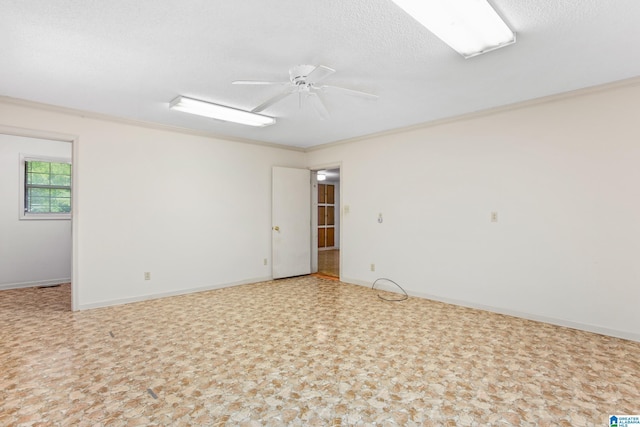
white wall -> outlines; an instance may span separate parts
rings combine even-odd
[[[259,280],[270,277],[271,225],[270,216],[271,166],[300,167],[341,163],[341,190],[343,206],[351,212],[342,216],[341,275],[345,281],[368,285],[378,277],[392,278],[414,294],[640,340],[640,262],[640,143],[640,86],[627,86],[358,141],[304,153],[70,115],[26,106],[0,102],[0,125],[74,135],[74,145],[74,303],[78,309]],[[498,211],[500,222],[490,223],[490,211]],[[151,271],[152,281],[143,281],[144,271]],[[384,214],[384,224],[376,222],[379,211]],[[371,262],[377,265],[377,272],[369,272]]]
[[[542,103],[328,147],[308,153],[308,164],[341,163],[342,202],[351,212],[342,216],[342,278],[349,282],[370,285],[378,276],[393,279],[414,294],[633,339],[640,340],[640,163],[640,87],[636,84]],[[498,223],[490,223],[490,212],[498,211]],[[384,213],[384,224],[377,224],[378,212]],[[370,263],[376,263],[377,272],[369,272]]]
[[[74,269],[75,303],[78,309],[256,281],[271,278],[271,169],[273,165],[304,167],[304,153],[276,148],[248,144],[65,114],[28,106],[0,103],[0,125],[19,127],[75,135],[78,142],[74,144],[75,191],[74,208],[74,250],[76,254]],[[144,272],[151,272],[152,281],[144,281]],[[263,266],[263,258],[268,258],[269,265]]]
[[[25,154],[67,158],[71,158],[71,143],[0,134],[0,289],[64,283],[70,281],[71,273],[71,220],[19,220],[19,200],[20,196],[19,161],[21,153]]]

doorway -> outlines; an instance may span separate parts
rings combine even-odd
[[[317,236],[317,273],[321,275],[336,278],[340,278],[340,168],[329,168],[315,171],[315,179],[314,204],[316,213],[315,229]]]
[[[75,226],[72,219],[71,204],[75,204],[75,181],[76,169],[72,164],[77,141],[73,136],[5,126],[0,126],[0,170],[3,176],[0,191],[8,208],[0,211],[0,228],[8,243],[4,248],[0,248],[0,289],[30,288],[40,290],[38,294],[62,293],[64,299],[68,299],[66,307],[70,310],[77,308],[74,275],[74,257],[73,230]]]

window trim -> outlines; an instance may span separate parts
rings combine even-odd
[[[71,158],[55,157],[36,155],[30,155],[21,153],[19,163],[19,220],[70,220],[72,217],[72,212],[66,213],[34,213],[25,211],[25,192],[26,188],[25,177],[25,162],[34,161],[57,163],[63,163],[72,164]],[[71,191],[73,197],[73,180],[72,178]],[[73,178],[73,166],[72,168],[72,176]]]

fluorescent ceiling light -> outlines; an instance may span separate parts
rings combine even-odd
[[[392,0],[401,8],[443,41],[466,58],[472,57],[516,42],[515,35],[486,0]]]
[[[237,123],[252,126],[267,126],[275,123],[275,118],[262,115],[221,105],[211,103],[189,98],[183,96],[179,96],[170,102],[170,109],[203,116],[229,122]]]

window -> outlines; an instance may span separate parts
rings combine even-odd
[[[71,215],[71,162],[67,159],[38,157],[21,155],[20,168],[21,182],[20,219],[69,219]]]

